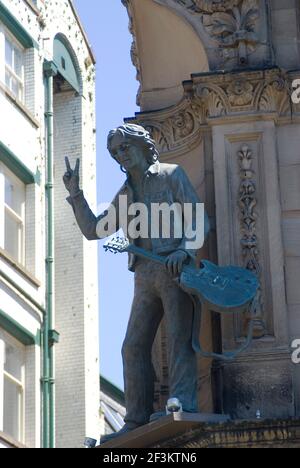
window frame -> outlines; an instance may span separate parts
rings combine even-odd
[[[0,247],[15,261],[19,264],[25,267],[26,259],[26,184],[22,181],[9,169],[0,161],[0,212],[3,222],[0,226]],[[16,212],[5,202],[5,180],[8,176],[16,185],[21,186],[24,193],[24,199],[22,200],[21,215]],[[16,258],[9,252],[5,249],[5,223],[7,213],[12,219],[18,223],[18,254]]]
[[[4,24],[0,22],[0,61],[0,66],[3,65],[3,76],[0,72],[0,79],[3,84],[15,98],[19,102],[25,106],[26,85],[25,74],[25,58],[26,50],[18,40],[9,30]],[[10,65],[6,63],[6,38],[10,41],[14,48],[16,48],[21,53],[22,59],[22,77],[19,77],[14,70]],[[11,87],[6,85],[6,73],[7,69],[10,75],[17,81],[19,91],[17,96]],[[20,90],[19,85],[21,88],[21,97],[20,94]]]
[[[6,378],[20,389],[20,395],[18,403],[18,434],[17,441],[24,444],[25,440],[25,376],[26,368],[25,370],[26,362],[26,350],[25,346],[3,330],[0,330],[0,396],[3,395],[0,399],[0,431],[4,432],[4,408],[5,404],[4,397],[4,383]],[[5,345],[7,344],[17,349],[22,353],[21,376],[21,381],[5,370]],[[6,434],[12,437],[12,434]]]

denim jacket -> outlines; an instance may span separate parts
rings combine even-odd
[[[159,163],[158,161],[150,166],[145,175],[143,182],[144,203],[147,207],[150,214],[151,212],[151,205],[166,203],[170,206],[175,203],[180,204],[184,215],[184,204],[190,203],[192,207],[192,228],[194,232],[197,228],[196,223],[196,204],[201,203],[192,185],[183,169],[178,165]],[[68,197],[68,202],[72,205],[77,222],[84,236],[89,240],[94,240],[110,236],[116,232],[121,228],[127,233],[127,227],[130,220],[128,216],[126,220],[120,214],[120,196],[126,196],[127,204],[127,209],[134,201],[134,191],[128,178],[111,203],[107,210],[97,217],[92,213],[84,196],[82,191],[79,191],[77,195],[72,197]],[[190,257],[195,258],[196,250],[187,248],[186,243],[193,239],[184,237],[185,229],[181,238],[174,236],[174,230],[171,226],[170,236],[166,237],[163,236],[151,237],[152,250],[154,254],[167,255],[177,250],[183,250],[187,252]],[[104,235],[99,234],[99,226],[104,224],[112,218],[116,213],[116,223],[107,224],[107,229]],[[134,271],[136,260],[135,255],[129,254],[129,270]],[[204,238],[206,238],[209,231],[209,222],[207,214],[205,212],[204,231]],[[132,243],[136,242],[128,234],[128,240]],[[149,214],[149,226],[151,226],[151,217]],[[122,225],[126,222],[126,226]]]

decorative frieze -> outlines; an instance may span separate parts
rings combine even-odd
[[[185,148],[190,148],[201,139],[201,131],[212,119],[219,118],[235,117],[242,120],[269,114],[276,119],[285,119],[300,113],[300,105],[293,104],[291,100],[292,87],[291,87],[292,77],[278,69],[233,73],[217,73],[193,75],[192,80],[184,83],[185,93],[182,101],[173,107],[159,111],[138,114],[135,119],[127,119],[128,122],[135,122],[147,127],[162,153],[184,151]]]
[[[219,117],[223,115],[231,115],[235,113],[264,112],[274,112],[281,116],[285,115],[291,112],[291,89],[289,77],[278,69],[271,69],[263,71],[243,72],[236,74],[215,74],[208,77],[211,79],[203,79],[200,75],[193,80],[194,95],[199,98],[207,110],[208,117]]]

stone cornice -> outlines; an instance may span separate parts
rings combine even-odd
[[[192,75],[191,80],[183,83],[185,92],[182,100],[176,105],[166,109],[156,111],[137,113],[135,117],[125,121],[138,123],[148,128],[162,153],[183,153],[188,150],[201,140],[201,136],[203,129],[209,126],[264,120],[271,120],[277,123],[289,121],[293,118],[298,121],[300,116],[300,105],[293,104],[291,99],[292,89],[292,81],[300,75],[300,71],[286,72],[277,68],[270,69],[196,74]]]
[[[226,423],[210,425],[206,424],[199,425],[199,427],[186,432],[179,436],[164,440],[157,444],[152,446],[152,448],[186,448],[190,449],[211,448],[298,448],[300,443],[299,436],[300,420],[297,418],[289,418],[285,419],[260,419],[249,421],[241,421],[237,420]]]

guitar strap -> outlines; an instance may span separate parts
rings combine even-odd
[[[249,303],[244,308],[248,307],[249,313],[249,319],[248,332],[247,337],[244,343],[240,347],[235,350],[229,351],[225,351],[221,354],[222,353],[217,353],[205,351],[202,347],[200,342],[200,338],[202,318],[202,304],[199,298],[196,296],[190,295],[193,303],[193,321],[192,342],[192,346],[195,352],[206,358],[212,358],[225,361],[231,361],[235,359],[239,354],[247,349],[251,343],[253,338],[254,323],[257,305],[257,296]]]

